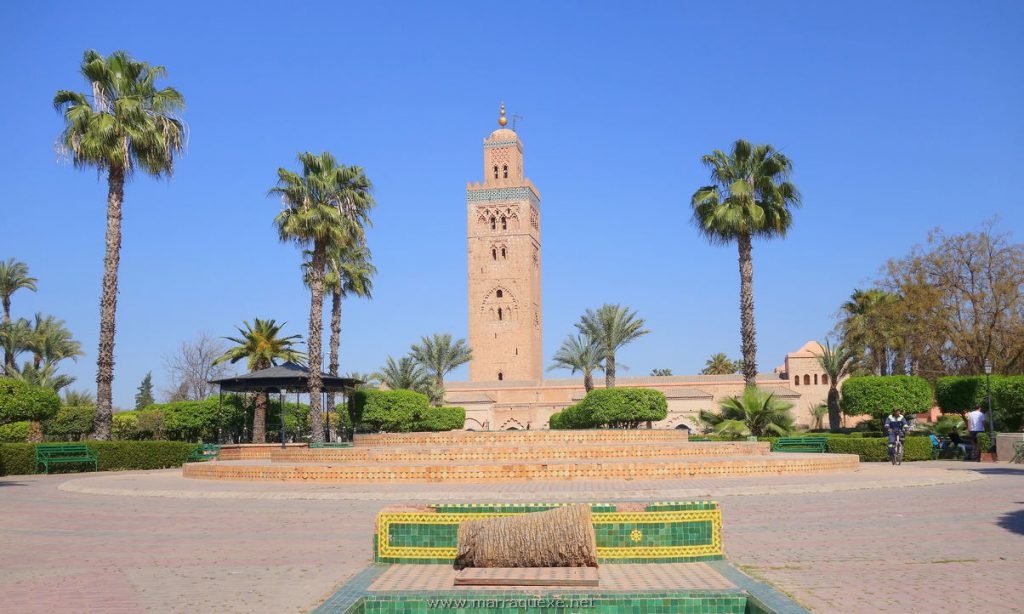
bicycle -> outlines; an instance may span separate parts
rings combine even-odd
[[[903,444],[904,434],[900,432],[896,434],[894,443],[890,450],[890,460],[894,466],[901,464],[904,456],[904,442]]]

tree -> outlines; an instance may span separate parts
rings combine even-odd
[[[117,51],[106,57],[93,50],[84,52],[81,70],[92,95],[60,89],[53,99],[54,108],[63,113],[64,129],[59,138],[60,150],[71,159],[76,168],[93,167],[107,174],[108,190],[106,220],[106,241],[102,284],[99,344],[97,360],[97,403],[95,439],[109,441],[111,434],[115,323],[124,185],[136,169],[156,177],[172,174],[175,156],[184,149],[185,127],[176,114],[184,108],[184,99],[178,91],[169,87],[158,89],[155,82],[166,75],[165,68],[134,60],[125,51]]]
[[[323,443],[324,435],[320,401],[321,388],[323,296],[328,250],[334,247],[359,245],[363,242],[365,226],[370,224],[368,214],[375,202],[370,194],[372,186],[361,167],[341,165],[329,152],[318,155],[307,152],[297,156],[303,170],[301,175],[283,168],[278,168],[278,184],[269,193],[280,196],[285,208],[274,218],[282,242],[293,242],[309,250],[311,257],[306,271],[311,294],[308,341],[311,441]]]
[[[713,426],[716,432],[744,436],[786,435],[793,428],[793,420],[789,412],[793,405],[777,398],[771,393],[748,385],[741,395],[727,398],[719,402],[719,413],[700,410],[700,421]]]
[[[264,320],[255,318],[252,324],[243,320],[243,327],[236,327],[239,332],[238,337],[223,337],[237,345],[228,349],[213,361],[214,366],[228,362],[232,364],[246,359],[247,369],[252,372],[268,368],[277,364],[277,359],[300,363],[305,357],[294,347],[301,339],[300,335],[282,336],[281,331],[285,323],[277,324],[274,319]],[[267,393],[262,391],[256,394],[252,439],[252,443],[266,443]]]
[[[394,390],[410,390],[426,394],[432,389],[433,385],[431,377],[424,368],[411,357],[402,357],[396,362],[393,357],[388,356],[385,365],[377,372],[373,374],[370,378],[377,380],[389,389]]]
[[[614,388],[616,373],[616,354],[618,350],[651,331],[644,329],[645,319],[637,317],[637,311],[630,311],[628,307],[616,304],[604,304],[596,310],[588,309],[576,325],[580,332],[594,341],[602,350],[607,388]]]
[[[669,368],[655,368],[650,371],[650,376],[661,377],[672,376],[672,370]]]
[[[83,354],[80,343],[74,340],[71,333],[64,325],[64,321],[48,315],[37,312],[32,323],[32,329],[25,339],[25,349],[33,353],[33,366],[38,370],[43,363],[53,364],[68,358],[75,360]]]
[[[593,372],[602,368],[603,352],[599,344],[586,335],[568,335],[559,349],[552,358],[553,363],[547,370],[562,369],[569,369],[572,374],[579,372],[583,374],[585,392],[589,393],[594,389]]]
[[[691,199],[694,224],[711,244],[737,243],[739,257],[741,336],[744,380],[747,386],[754,386],[757,373],[756,354],[756,331],[754,314],[752,244],[754,238],[784,237],[792,222],[792,209],[800,205],[800,195],[795,185],[788,180],[792,170],[792,161],[769,145],[754,145],[744,140],[737,140],[729,154],[717,149],[702,157],[702,162],[710,171],[712,183],[696,190]]]
[[[356,389],[369,389],[376,388],[380,383],[378,375],[375,373],[364,373],[353,371],[344,375],[344,377],[350,379],[358,381],[362,383],[356,385]]]
[[[826,339],[822,352],[817,358],[819,364],[829,378],[829,391],[827,397],[829,428],[831,432],[838,432],[841,426],[841,410],[838,386],[841,379],[846,376],[854,358],[853,353],[841,343],[833,348]]]
[[[153,394],[154,389],[152,381],[152,372],[147,372],[139,387],[135,399],[135,410],[141,410],[150,405],[154,404],[155,400]]]
[[[11,306],[11,298],[14,292],[23,288],[33,291],[37,290],[37,279],[29,276],[29,269],[25,263],[10,258],[5,261],[0,261],[0,298],[4,313],[3,322],[11,322],[10,310]],[[9,363],[5,356],[5,365],[14,365]]]
[[[4,350],[4,374],[11,376],[17,371],[16,365],[17,357],[27,349],[28,340],[32,333],[32,328],[30,322],[22,317],[16,320],[6,320],[0,321],[0,343]]]
[[[450,333],[440,334],[435,333],[432,337],[421,337],[421,344],[412,344],[411,349],[411,357],[433,377],[435,391],[440,394],[441,399],[435,398],[435,404],[439,405],[443,402],[444,384],[444,376],[457,367],[468,362],[471,358],[471,351],[464,339],[453,341]]]
[[[169,383],[168,388],[163,392],[168,402],[181,401],[195,401],[206,400],[216,389],[209,382],[226,376],[230,371],[226,364],[216,362],[217,358],[224,354],[227,349],[227,345],[203,332],[193,341],[182,342],[177,351],[164,357],[164,361]]]
[[[724,375],[733,374],[739,371],[742,367],[742,361],[734,361],[729,359],[726,354],[721,352],[712,355],[705,363],[705,367],[702,369],[701,374],[708,375]]]
[[[95,397],[89,390],[73,390],[65,389],[64,394],[63,405],[79,407],[95,405]]]
[[[842,345],[856,355],[862,356],[861,364],[863,368],[876,375],[888,375],[890,370],[890,357],[892,353],[892,346],[897,335],[896,328],[890,317],[891,312],[888,308],[899,300],[895,294],[876,288],[866,290],[856,289],[840,309],[841,319],[838,325]]]

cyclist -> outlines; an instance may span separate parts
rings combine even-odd
[[[888,434],[888,454],[891,460],[894,454],[894,447],[898,436],[902,442],[909,427],[909,423],[903,415],[901,409],[897,407],[886,418],[884,422],[884,427]]]

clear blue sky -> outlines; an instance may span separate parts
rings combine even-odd
[[[493,128],[500,100],[516,115],[526,148],[526,172],[542,192],[545,361],[585,308],[616,301],[635,307],[654,331],[619,355],[635,375],[660,367],[693,374],[711,352],[739,353],[736,248],[707,246],[689,223],[689,195],[708,178],[698,156],[740,138],[771,143],[791,156],[805,203],[787,240],[755,244],[755,282],[760,368],[770,370],[791,350],[832,330],[834,312],[853,288],[870,283],[888,257],[903,254],[936,226],[960,232],[1000,214],[1002,227],[1024,240],[1024,4],[1020,2],[700,2],[639,3],[570,2],[476,3],[240,3],[233,9],[216,2],[132,3],[127,11],[76,3],[5,3],[0,10],[0,71],[4,75],[0,257],[24,260],[39,279],[39,293],[19,292],[13,300],[17,317],[40,310],[65,319],[88,353],[64,369],[79,378],[75,388],[94,388],[106,184],[95,175],[58,162],[52,145],[62,123],[49,102],[59,88],[85,89],[77,68],[84,49],[127,50],[138,58],[167,66],[167,79],[187,97],[188,148],[170,182],[138,177],[127,186],[117,327],[115,405],[130,407],[137,384],[148,370],[164,385],[163,356],[200,331],[226,336],[245,318],[276,318],[304,336],[309,302],[299,276],[299,252],[278,242],[271,221],[279,205],[265,196],[279,166],[294,167],[296,152],[329,150],[346,163],[363,165],[377,188],[370,245],[379,269],[374,300],[346,303],[341,370],[372,371],[424,334],[445,331],[466,336],[465,181],[481,179],[481,141]]]

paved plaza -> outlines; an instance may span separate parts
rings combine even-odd
[[[304,612],[315,606],[370,561],[373,520],[377,510],[397,502],[472,501],[604,501],[712,498],[720,502],[724,516],[724,541],[729,560],[756,578],[767,581],[815,612],[1024,611],[1024,466],[929,461],[896,467],[865,462],[857,472],[794,476],[657,481],[523,482],[496,484],[372,484],[320,485],[224,482],[183,479],[179,470],[0,478],[0,588],[6,612],[181,612],[209,609],[230,612]]]

